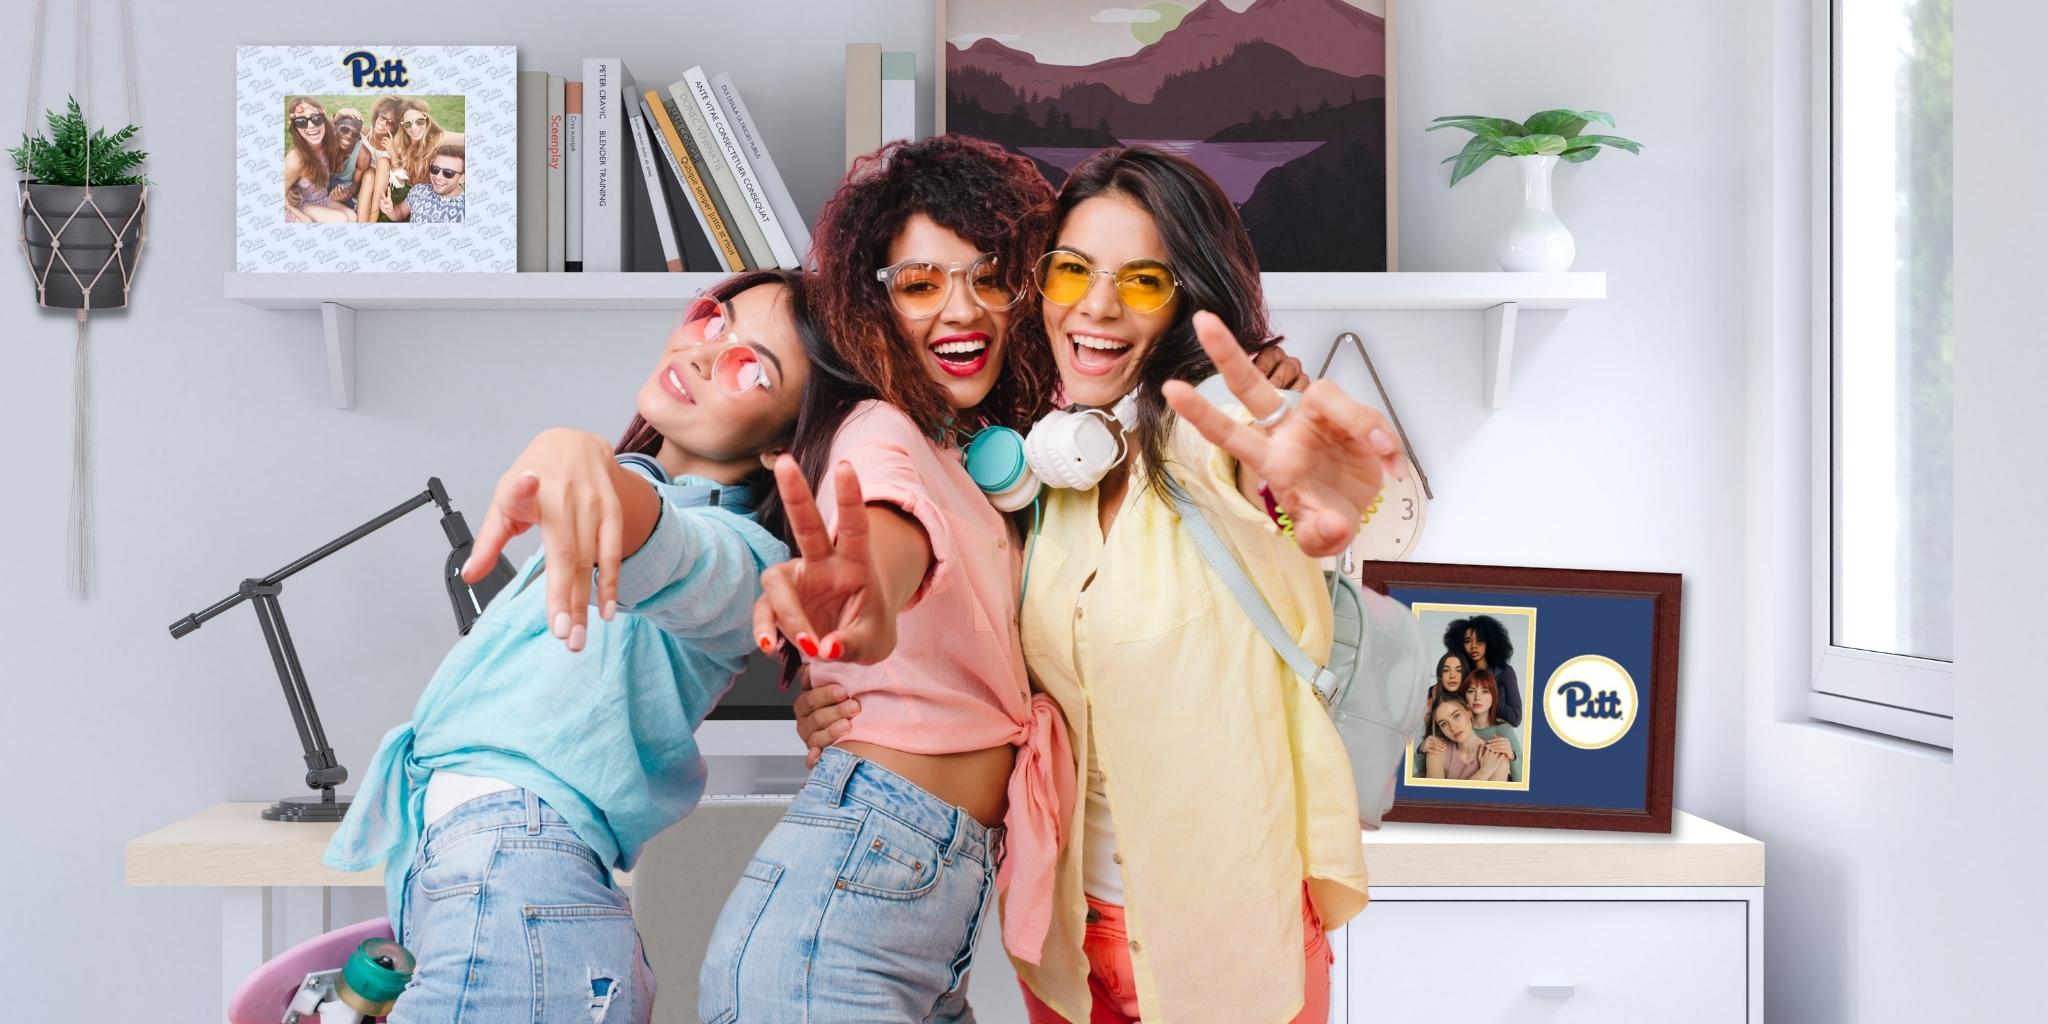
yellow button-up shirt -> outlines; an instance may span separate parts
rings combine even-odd
[[[1051,490],[1032,546],[1021,637],[1030,674],[1066,716],[1079,779],[1091,745],[1108,794],[1124,880],[1126,917],[1139,1004],[1146,1021],[1286,1024],[1303,1006],[1302,894],[1304,881],[1326,928],[1337,928],[1367,903],[1366,869],[1347,755],[1310,686],[1296,677],[1258,632],[1186,534],[1174,508],[1150,489],[1139,468],[1106,539],[1098,523],[1098,491]],[[1237,492],[1234,461],[1181,421],[1168,446],[1173,475],[1210,514],[1220,534],[1305,651],[1319,661],[1328,655],[1333,624],[1320,567]],[[1072,1021],[1090,1019],[1083,877],[1085,801],[1075,800],[1056,870],[1053,918],[1039,965],[1013,960],[1019,975],[1041,1000]]]

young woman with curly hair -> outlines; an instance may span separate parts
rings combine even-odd
[[[1045,931],[1062,808],[1072,805],[1072,764],[1057,708],[1031,693],[1017,636],[1019,532],[993,507],[962,465],[966,437],[991,424],[1024,430],[1051,405],[1056,372],[1027,295],[1030,269],[1052,229],[1052,190],[1029,160],[975,139],[944,136],[888,146],[859,160],[819,217],[811,296],[840,361],[868,384],[867,398],[822,415],[807,409],[800,431],[833,436],[817,457],[776,467],[804,560],[766,573],[755,628],[763,651],[785,638],[810,658],[811,684],[856,701],[863,713],[834,727],[805,786],[743,874],[716,924],[700,979],[700,1016],[704,1021],[970,1020],[964,977],[995,885],[1012,893],[1005,931],[1012,948],[1035,950]]]
[[[1442,637],[1446,650],[1464,652],[1474,669],[1488,669],[1498,686],[1501,700],[1497,715],[1499,721],[1519,728],[1523,717],[1523,703],[1517,676],[1511,662],[1515,650],[1500,620],[1488,615],[1468,617],[1449,622]]]

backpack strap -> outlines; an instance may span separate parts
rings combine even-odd
[[[1197,505],[1172,476],[1167,474],[1164,481],[1189,537],[1259,632],[1296,674],[1314,688],[1320,701],[1327,707],[1337,692],[1339,682],[1327,668],[1317,665],[1299,646],[1280,622],[1268,603],[1222,540],[1204,510]]]

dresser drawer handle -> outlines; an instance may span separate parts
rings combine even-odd
[[[1529,993],[1537,998],[1563,1001],[1571,998],[1576,993],[1576,986],[1572,984],[1557,984],[1529,983],[1528,988]]]

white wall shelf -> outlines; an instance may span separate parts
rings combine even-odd
[[[354,313],[361,310],[499,310],[510,311],[673,310],[725,275],[705,273],[352,274],[348,273],[226,273],[225,298],[260,309],[320,311],[327,349],[331,390],[335,406],[349,409],[354,403]],[[1265,275],[1266,302],[1275,311],[1350,310],[1411,310],[1484,311],[1484,400],[1488,408],[1504,407],[1518,314],[1525,310],[1564,310],[1606,297],[1605,273],[1404,272],[1400,273],[1294,273]]]

